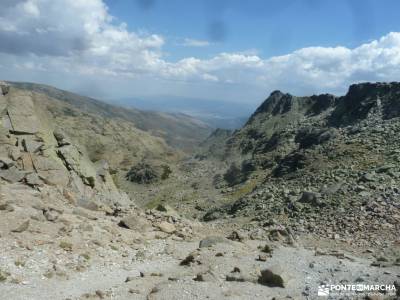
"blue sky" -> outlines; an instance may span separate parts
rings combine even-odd
[[[233,52],[255,50],[264,57],[286,54],[298,49],[311,46],[338,46],[355,47],[370,40],[376,39],[392,31],[400,31],[399,13],[400,9],[400,2],[395,0],[338,0],[334,1],[314,0],[281,0],[277,1],[255,0],[250,1],[232,0],[212,0],[196,1],[174,0],[163,1],[151,0],[136,1],[126,0],[108,0],[106,2],[112,15],[116,16],[120,21],[127,23],[130,30],[135,31],[146,30],[150,32],[156,32],[170,39],[171,43],[165,46],[172,60],[180,59],[190,55],[205,58],[215,55],[220,52]],[[173,43],[189,37],[194,39],[212,42],[211,46],[200,49],[178,47]],[[225,34],[222,40],[213,41],[213,37],[210,32],[213,25],[221,26]]]
[[[200,98],[249,103],[258,103],[273,90],[279,89],[299,95],[327,92],[343,94],[349,84],[362,81],[400,81],[400,22],[398,18],[400,2],[396,0],[338,0],[334,1],[312,0],[249,1],[231,0],[205,0],[201,1],[167,0],[3,0],[0,15],[0,78],[7,80],[32,81],[46,83],[92,96],[105,99],[160,97]]]

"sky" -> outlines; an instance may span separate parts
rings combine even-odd
[[[333,1],[315,0],[217,0],[167,0],[3,0],[0,12],[0,79],[44,83],[97,98],[109,100],[115,99],[163,97],[170,99],[174,97],[203,99],[254,104],[267,97],[270,92],[277,89],[297,95],[324,93],[344,94],[350,84],[365,81],[400,81],[400,0],[337,0]]]

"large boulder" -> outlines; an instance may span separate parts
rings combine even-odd
[[[62,163],[62,162],[48,157],[40,156],[33,156],[33,164],[38,174],[42,180],[46,183],[50,185],[61,186],[66,186],[70,180],[69,179],[70,176],[68,171]]]
[[[9,102],[7,109],[7,113],[9,117],[11,124],[12,128],[12,132],[19,134],[34,134],[40,132],[41,125],[39,120],[36,115],[33,101],[30,93],[26,92],[13,95],[8,95],[9,97],[12,96],[12,101]]]
[[[261,271],[261,274],[258,280],[259,283],[270,287],[278,287],[285,288],[287,285],[289,278],[287,273],[284,269],[279,266],[272,266],[268,268]]]
[[[29,228],[30,222],[29,218],[28,220],[26,220],[19,224],[13,229],[12,228],[12,232],[19,233],[26,231]]]
[[[58,149],[58,155],[63,159],[66,166],[69,170],[74,170],[81,177],[85,184],[89,185],[94,188],[95,184],[96,172],[94,165],[90,161],[76,146],[72,145],[66,145]]]
[[[229,241],[225,238],[221,236],[209,236],[201,240],[199,244],[199,248],[202,248],[211,247],[219,243],[225,243]]]
[[[27,137],[22,140],[22,144],[24,149],[24,151],[31,153],[35,153],[41,150],[41,149],[44,145],[43,141],[40,141],[42,140],[35,138]]]
[[[318,206],[321,204],[319,200],[320,195],[316,193],[307,191],[304,191],[300,197],[298,202],[305,203],[309,204],[313,206]]]
[[[118,224],[121,227],[141,232],[145,231],[151,228],[151,224],[144,218],[135,214],[132,214],[122,219]]]
[[[2,81],[0,81],[0,95],[3,96],[7,95],[9,92],[10,86],[6,83]]]
[[[26,173],[19,170],[15,167],[11,167],[11,168],[4,170],[0,170],[0,177],[8,182],[13,183],[20,182],[25,177]]]
[[[0,157],[0,168],[3,169],[7,169],[15,165],[15,162],[11,159],[7,157]]]
[[[159,229],[163,232],[168,233],[170,234],[175,232],[176,230],[176,229],[175,225],[168,222],[162,221],[158,226]]]

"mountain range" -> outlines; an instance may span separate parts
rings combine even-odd
[[[400,256],[400,136],[400,83],[363,83],[351,85],[345,96],[327,94],[299,97],[276,90],[251,114],[246,123],[236,130],[216,129],[195,118],[179,113],[145,111],[113,105],[48,86],[29,83],[0,82],[0,291],[0,299],[279,299],[316,299],[319,286],[343,283],[383,283],[391,288],[377,297],[394,299],[399,296]]]
[[[52,98],[68,103],[74,108],[83,113],[91,113],[105,117],[122,119],[133,123],[136,128],[149,132],[155,136],[162,137],[170,146],[179,148],[185,150],[192,150],[198,141],[207,137],[212,130],[212,127],[206,123],[182,113],[170,113],[142,110],[144,111],[133,108],[126,108],[119,106],[108,104],[108,103],[45,85],[31,83],[15,82],[9,82],[15,87],[44,94]]]

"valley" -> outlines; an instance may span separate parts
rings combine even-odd
[[[326,299],[395,299],[400,296],[400,83],[363,83],[351,85],[344,97],[327,94],[299,97],[279,91],[272,92],[239,130],[214,129],[203,121],[181,114],[149,112],[115,106],[48,86],[26,83],[0,82],[0,299],[315,299],[322,286],[383,284],[394,288],[375,292],[329,290]]]

